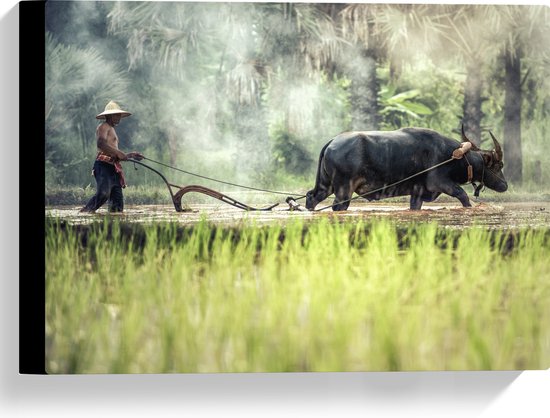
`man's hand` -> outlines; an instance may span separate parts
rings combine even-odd
[[[144,155],[138,152],[131,152],[126,154],[127,159],[134,159],[138,161],[141,161],[144,157]]]

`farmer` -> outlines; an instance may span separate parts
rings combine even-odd
[[[125,153],[118,149],[118,137],[114,128],[118,125],[121,119],[131,115],[129,112],[122,110],[118,104],[111,100],[106,106],[104,111],[96,116],[96,119],[106,120],[96,128],[97,147],[98,151],[93,167],[92,174],[95,178],[96,182],[96,193],[79,212],[94,212],[109,200],[109,212],[123,212],[123,198],[122,189],[126,187],[123,171],[120,161],[125,161],[131,158],[138,160],[145,158],[141,153],[135,152]]]

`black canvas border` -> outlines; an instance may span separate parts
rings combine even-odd
[[[20,178],[19,193],[20,216],[19,231],[19,266],[20,270],[19,283],[19,374],[46,374],[45,365],[45,241],[44,230],[45,214],[43,207],[45,196],[44,182],[45,176],[45,130],[44,119],[45,97],[45,1],[24,1],[19,3],[19,129],[19,174]]]

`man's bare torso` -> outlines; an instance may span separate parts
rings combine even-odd
[[[125,154],[118,149],[119,140],[115,130],[113,126],[106,122],[104,122],[97,127],[96,132],[97,144],[98,152],[102,152],[106,154],[119,159],[125,159]]]

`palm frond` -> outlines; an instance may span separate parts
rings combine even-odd
[[[241,62],[227,74],[226,83],[228,94],[240,105],[248,105],[259,106],[259,98],[262,81],[262,71],[258,63],[254,61],[249,61],[245,62]]]
[[[342,33],[345,38],[355,43],[361,43],[367,48],[372,47],[374,40],[374,32],[373,27],[375,23],[376,14],[383,6],[372,4],[351,4],[342,10],[340,14],[342,21]]]
[[[85,120],[93,120],[93,118],[107,101],[116,98],[118,103],[123,103],[127,98],[127,92],[129,84],[125,72],[112,63],[107,62],[98,51],[93,48],[81,49],[72,46],[59,43],[51,34],[47,32],[45,51],[45,100],[46,104],[45,113],[46,129],[49,134],[54,134],[63,130],[69,131],[75,128],[76,124]]]

